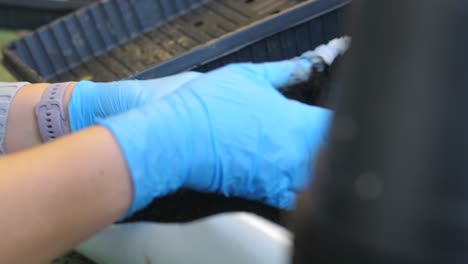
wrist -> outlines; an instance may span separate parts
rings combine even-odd
[[[67,92],[64,99],[64,103],[66,103],[65,112],[68,121],[68,125],[71,132],[76,132],[92,125],[95,123],[95,117],[94,112],[96,101],[97,101],[104,96],[97,94],[100,90],[99,88],[99,83],[95,83],[90,81],[81,81],[74,84],[72,90]]]
[[[7,121],[6,133],[4,143],[4,148],[6,153],[14,152],[35,146],[42,143],[42,139],[39,131],[37,119],[35,113],[36,106],[41,100],[43,93],[50,84],[46,83],[39,83],[26,85],[18,91],[12,101]],[[68,102],[75,83],[70,83],[63,99],[64,110],[66,111]],[[67,131],[69,131],[68,124],[68,115],[66,114],[65,116]]]
[[[65,117],[65,126],[67,130],[67,134],[71,132],[70,123],[68,106],[74,89],[77,83],[78,82],[71,82],[68,86],[65,92],[63,100],[63,106]]]
[[[64,109],[64,96],[67,89],[71,82],[66,82],[64,83],[55,83],[48,86],[43,93],[40,101],[35,108],[35,112],[38,124],[38,127],[43,143],[46,143],[50,141],[63,136],[69,133],[69,130],[66,126],[66,115]]]

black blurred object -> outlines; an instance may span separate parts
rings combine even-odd
[[[353,21],[355,20],[350,60],[344,62],[343,75],[339,82],[341,94],[332,131],[326,170],[300,205],[299,222],[295,228],[296,244],[294,263],[357,263],[361,264],[390,263],[406,264],[435,263],[468,263],[468,214],[468,123],[465,115],[468,111],[468,52],[467,1],[397,1],[354,1]]]
[[[84,7],[89,4],[98,1],[96,0],[71,0],[65,1],[43,0],[0,0],[0,28],[7,29],[35,29],[69,13],[80,8]]]
[[[124,221],[127,222],[144,221],[163,222],[189,222],[204,217],[224,212],[228,212],[241,211],[254,213],[276,223],[284,226],[288,226],[288,211],[283,211],[261,203],[240,198],[232,197],[228,198],[221,195],[195,192],[188,190],[182,190],[174,194],[164,197],[155,199],[149,206]],[[311,105],[322,104],[326,102],[326,96],[330,87],[330,77],[334,71],[336,63],[331,66],[333,67],[326,66],[323,72],[318,72],[311,69],[311,76],[308,81],[289,88],[288,90],[282,93],[287,97]]]

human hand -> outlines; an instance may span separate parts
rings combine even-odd
[[[105,83],[96,83],[89,81],[82,81],[76,84],[69,102],[68,108],[70,128],[72,132],[88,127],[94,124],[98,118],[104,118],[125,112],[131,109],[166,96],[174,92],[186,83],[195,78],[201,75],[201,73],[195,72],[187,72],[166,77],[150,80],[134,80],[120,81]]]
[[[292,208],[296,192],[304,188],[311,179],[314,168],[314,159],[325,138],[332,115],[330,111],[286,99],[276,90],[306,80],[309,76],[312,60],[302,57],[287,61],[259,64],[233,64],[208,73],[187,83],[175,93],[143,106],[117,116],[99,120],[98,123],[111,130],[121,147],[133,179],[134,191],[134,200],[128,215],[144,207],[154,199],[172,192],[182,187],[204,192],[211,192],[257,200],[281,208]]]

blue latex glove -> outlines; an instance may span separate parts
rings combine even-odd
[[[129,110],[142,105],[150,101],[158,99],[172,93],[188,82],[201,75],[201,73],[193,72],[187,72],[171,76],[157,79],[142,81],[135,80],[104,83],[96,83],[88,81],[82,81],[76,84],[68,106],[69,114],[70,129],[74,132],[92,125],[96,122],[97,118],[104,118],[128,111]]]
[[[292,208],[295,198],[295,192],[305,187],[309,181],[314,167],[314,159],[325,138],[332,115],[330,111],[286,99],[276,90],[280,87],[307,80],[311,63],[306,57],[288,61],[260,64],[234,64],[208,73],[189,82],[176,92],[157,101],[114,117],[98,120],[99,124],[104,126],[112,132],[119,143],[127,162],[133,180],[134,190],[133,202],[127,216],[144,207],[155,198],[173,192],[182,187],[204,192],[211,192],[257,200],[281,208]]]

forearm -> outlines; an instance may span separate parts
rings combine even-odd
[[[6,153],[10,153],[29,148],[41,144],[42,141],[37,124],[35,112],[35,107],[39,103],[44,90],[51,84],[42,83],[40,84],[33,84],[27,85],[20,89],[12,101],[9,111],[3,147],[4,147]],[[70,83],[67,89],[63,100],[63,104],[66,118],[68,121],[67,107],[71,94],[76,83]],[[67,128],[68,130],[68,123],[66,123]]]
[[[0,258],[2,263],[43,263],[59,255],[102,228],[123,216],[130,206],[132,194],[131,180],[124,160],[117,143],[109,131],[101,127],[93,127],[83,131],[26,151],[6,156],[0,159],[0,170],[2,174],[0,186],[0,211],[4,217],[0,226],[3,235],[0,244]]]
[[[187,72],[167,77],[143,81],[122,81],[106,83],[96,83],[84,81],[78,83],[72,83],[68,86],[62,102],[65,113],[67,131],[76,131],[94,125],[98,119],[105,118],[123,113],[173,93],[192,80],[200,77],[201,73]],[[0,130],[2,124],[6,124],[6,136],[2,145],[8,154],[42,143],[35,115],[35,108],[41,100],[45,90],[50,84],[33,84],[24,87],[18,91],[11,104],[7,122],[0,122]],[[0,107],[2,94],[0,89]],[[2,112],[0,110],[0,121]]]

